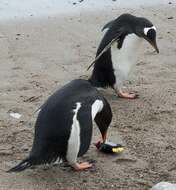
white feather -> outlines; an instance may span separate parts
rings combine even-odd
[[[103,102],[100,100],[96,100],[92,105],[91,113],[92,117],[92,119],[93,121],[97,113],[101,111],[103,108]]]
[[[111,47],[111,52],[113,67],[116,79],[116,81],[115,88],[119,87],[117,88],[119,89],[123,87],[123,83],[126,79],[127,80],[129,74],[134,65],[136,64],[138,55],[139,55],[139,51],[142,44],[143,38],[140,38],[134,34],[129,34],[131,35],[126,36],[123,43],[122,48],[120,49],[117,48],[117,42],[114,43]]]
[[[68,141],[68,145],[66,157],[68,162],[71,164],[75,164],[77,159],[77,157],[80,147],[80,125],[78,120],[77,119],[77,114],[79,110],[81,107],[81,103],[77,102],[79,103],[76,103],[76,108],[72,111],[74,112],[73,121],[71,128],[71,131],[70,136]]]

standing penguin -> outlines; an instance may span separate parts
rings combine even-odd
[[[8,171],[11,172],[16,172],[21,171],[34,165],[48,164],[54,162],[59,159],[66,160],[76,171],[83,170],[92,166],[89,162],[79,163],[77,161],[77,157],[82,155],[86,153],[89,147],[91,141],[93,121],[94,119],[101,133],[104,142],[105,142],[107,130],[110,124],[112,118],[112,114],[111,109],[109,104],[106,100],[88,81],[79,79],[72,81],[57,91],[52,95],[48,99],[42,106],[37,119],[35,126],[35,134],[32,149],[28,157],[16,166]]]
[[[111,21],[104,26],[103,29],[108,29],[105,34],[98,48],[95,61],[89,66],[89,68],[94,64],[93,72],[89,80],[93,86],[98,87],[109,87],[113,88],[119,97],[132,99],[138,96],[133,93],[126,93],[122,91],[123,83],[128,77],[129,73],[132,68],[136,63],[140,48],[142,43],[141,43],[145,38],[153,47],[159,54],[159,50],[156,43],[156,28],[148,19],[134,16],[130,14],[123,14],[116,19]]]

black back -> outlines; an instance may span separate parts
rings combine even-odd
[[[65,159],[67,150],[67,145],[70,134],[71,127],[73,122],[73,111],[76,107],[76,103],[79,102],[81,103],[81,107],[77,115],[77,119],[79,120],[81,131],[80,130],[81,142],[79,156],[83,155],[87,150],[90,144],[91,139],[92,135],[92,128],[91,107],[95,100],[99,99],[104,101],[104,99],[99,93],[88,81],[79,79],[80,80],[75,80],[66,85],[57,91],[51,96],[49,98],[42,107],[36,122],[35,129],[35,134],[33,146],[31,153],[31,157],[33,158],[33,164],[38,164],[49,163],[55,161],[59,157]]]
[[[76,103],[81,103],[81,106],[77,113],[77,119],[80,125],[80,148],[78,156],[81,156],[88,150],[90,143],[92,135],[92,104],[97,100],[101,100],[103,103],[103,109],[96,115],[95,120],[99,128],[102,135],[106,133],[112,118],[112,114],[110,106],[106,99],[100,95],[96,88],[92,86],[89,81],[78,79],[72,81],[57,91],[52,95],[48,99],[41,108],[41,110],[38,116],[35,127],[35,133],[33,145],[32,150],[30,154],[26,159],[22,161],[17,165],[9,170],[8,172],[17,172],[25,170],[33,165],[37,165],[49,163],[56,161],[58,158],[62,159],[66,159],[67,147],[74,115],[73,111],[76,107]]]

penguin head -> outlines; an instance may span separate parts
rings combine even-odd
[[[148,20],[144,18],[138,18],[140,19],[139,22],[140,20],[139,24],[136,25],[136,30],[135,32],[138,36],[143,38],[151,44],[158,54],[159,52],[159,50],[157,46],[156,39],[156,27]]]
[[[159,53],[159,50],[157,46],[156,39],[156,27],[154,26],[150,27],[145,27],[143,33],[143,38],[146,40],[153,46],[157,53]]]

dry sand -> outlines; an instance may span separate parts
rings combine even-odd
[[[160,181],[176,181],[176,125],[176,45],[176,7],[172,4],[164,7],[141,8],[137,10],[128,9],[116,9],[93,13],[85,13],[78,16],[48,17],[39,19],[33,17],[29,20],[22,20],[18,22],[1,22],[0,27],[0,140],[0,190],[75,190],[79,189],[90,190],[102,189],[127,190],[147,190],[154,184]],[[4,172],[27,155],[31,147],[33,136],[33,126],[35,119],[33,113],[52,92],[69,81],[76,78],[87,78],[91,71],[86,72],[86,69],[95,56],[96,49],[101,37],[100,28],[108,21],[124,12],[128,12],[149,18],[157,26],[158,32],[157,40],[160,51],[158,56],[146,41],[144,45],[136,68],[128,85],[129,89],[136,90],[141,96],[135,100],[126,100],[117,98],[111,89],[102,92],[112,105],[113,113],[113,120],[109,133],[109,139],[114,142],[122,143],[125,147],[124,153],[119,156],[108,156],[97,152],[92,144],[90,149],[82,159],[95,159],[97,162],[92,170],[78,173],[73,171],[68,167],[56,166],[49,169],[39,168],[32,170],[27,170],[20,173],[11,174]],[[9,116],[9,112],[17,112],[23,114],[19,120]],[[99,133],[95,125],[93,141],[99,139]]]

